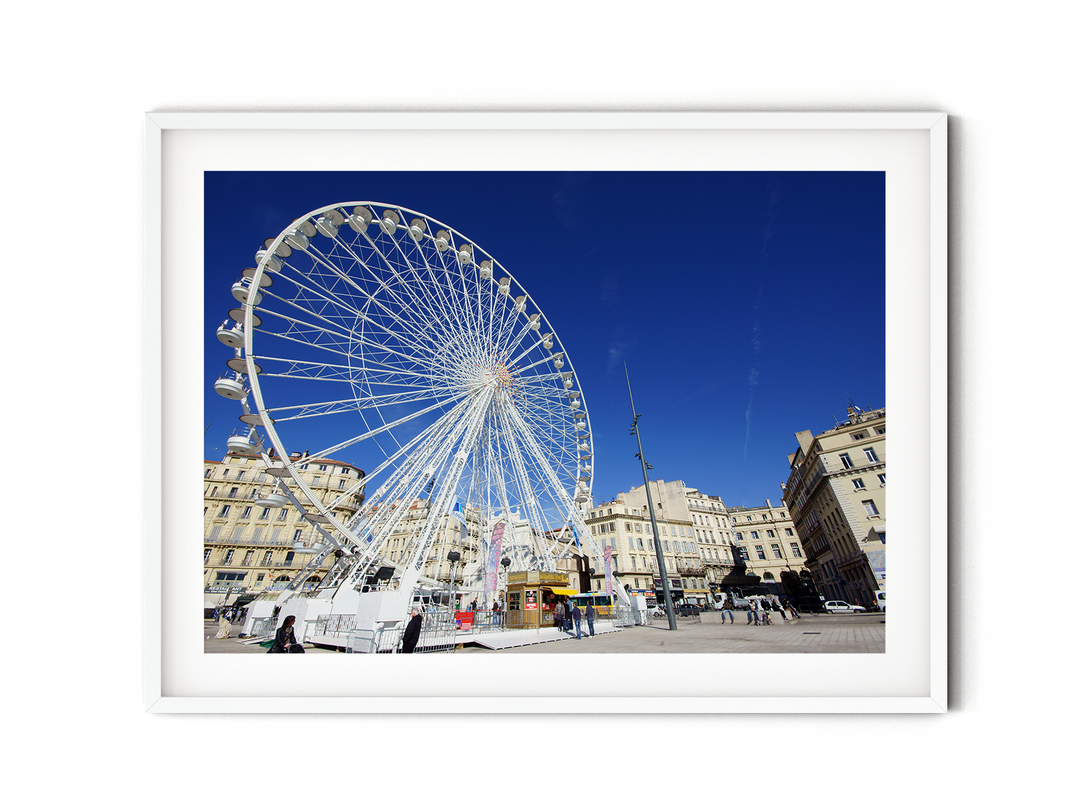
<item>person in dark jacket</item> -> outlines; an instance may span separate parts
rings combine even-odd
[[[576,631],[576,637],[579,641],[581,638],[581,623],[582,615],[579,606],[575,604],[572,609],[571,613],[574,627]]]
[[[402,653],[413,653],[418,642],[421,630],[422,622],[422,617],[418,609],[414,608],[412,611],[412,616],[404,632],[402,640]]]
[[[268,653],[277,653],[304,652],[303,647],[296,642],[294,631],[295,616],[289,615],[283,622],[276,633],[274,644],[269,648]]]

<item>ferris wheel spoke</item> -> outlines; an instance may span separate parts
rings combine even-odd
[[[350,244],[335,237],[335,244],[342,248],[358,266],[368,271],[371,276],[379,282],[379,290],[399,306],[397,311],[391,310],[373,295],[362,288],[358,283],[341,273],[346,282],[355,286],[364,294],[368,296],[371,303],[385,312],[389,317],[397,319],[400,312],[410,313],[423,312],[428,315],[427,324],[433,324],[446,320],[454,320],[446,308],[440,311],[432,308],[427,295],[411,295],[411,301],[408,305],[386,281],[371,271],[370,262],[359,255]],[[410,284],[400,273],[394,262],[380,250],[373,240],[365,233],[364,237],[374,253],[392,272],[394,277],[403,288],[407,288]],[[426,286],[406,259],[405,264],[408,269],[413,270],[414,282],[421,284],[425,292],[440,292],[436,285]],[[423,333],[428,329],[421,319],[411,324],[417,332]],[[400,248],[399,240],[393,242]],[[340,268],[335,270],[341,274]],[[327,261],[328,266],[334,266]]]
[[[399,306],[397,310],[392,309],[375,294],[366,289],[351,278],[341,269],[328,260],[312,246],[305,253],[314,262],[324,268],[344,284],[355,289],[359,296],[365,299],[365,307],[354,307],[356,317],[360,320],[366,320],[386,330],[418,351],[425,351],[424,347],[420,344],[411,343],[403,338],[402,334],[389,329],[381,322],[380,317],[404,327],[404,334],[415,334],[422,331],[417,323],[402,316],[413,313],[415,307],[400,306],[404,302],[398,301]],[[397,298],[396,293],[382,280],[377,290],[388,297]],[[354,256],[359,267],[366,267],[362,260]],[[378,308],[380,315],[376,315],[370,312],[370,307]],[[323,288],[326,295],[331,294]]]

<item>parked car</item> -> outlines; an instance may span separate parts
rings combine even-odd
[[[851,605],[842,601],[827,601],[825,604],[825,609],[827,613],[847,613],[866,612],[866,608],[856,605]]]
[[[886,612],[886,606],[885,604],[886,592],[883,590],[875,592],[875,598],[877,601],[878,606],[882,612]]]

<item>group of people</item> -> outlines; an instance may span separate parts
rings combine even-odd
[[[576,639],[582,639],[581,622],[583,617],[585,618],[590,636],[595,636],[595,624],[596,612],[592,605],[587,605],[584,614],[578,605],[572,603],[567,599],[556,604],[554,615],[556,627],[572,636],[576,635]]]
[[[770,611],[779,612],[784,621],[788,621],[790,612],[790,618],[799,618],[800,615],[795,607],[786,599],[783,605],[774,597],[770,600],[765,597],[751,597],[746,608],[747,624],[760,625],[772,625]],[[720,610],[721,614],[721,625],[729,618],[734,626],[735,622],[733,610],[734,607],[730,598],[726,598]]]

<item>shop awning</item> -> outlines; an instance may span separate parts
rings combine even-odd
[[[554,587],[550,588],[551,592],[557,595],[577,595],[578,592],[576,590],[563,588],[557,588]]]

